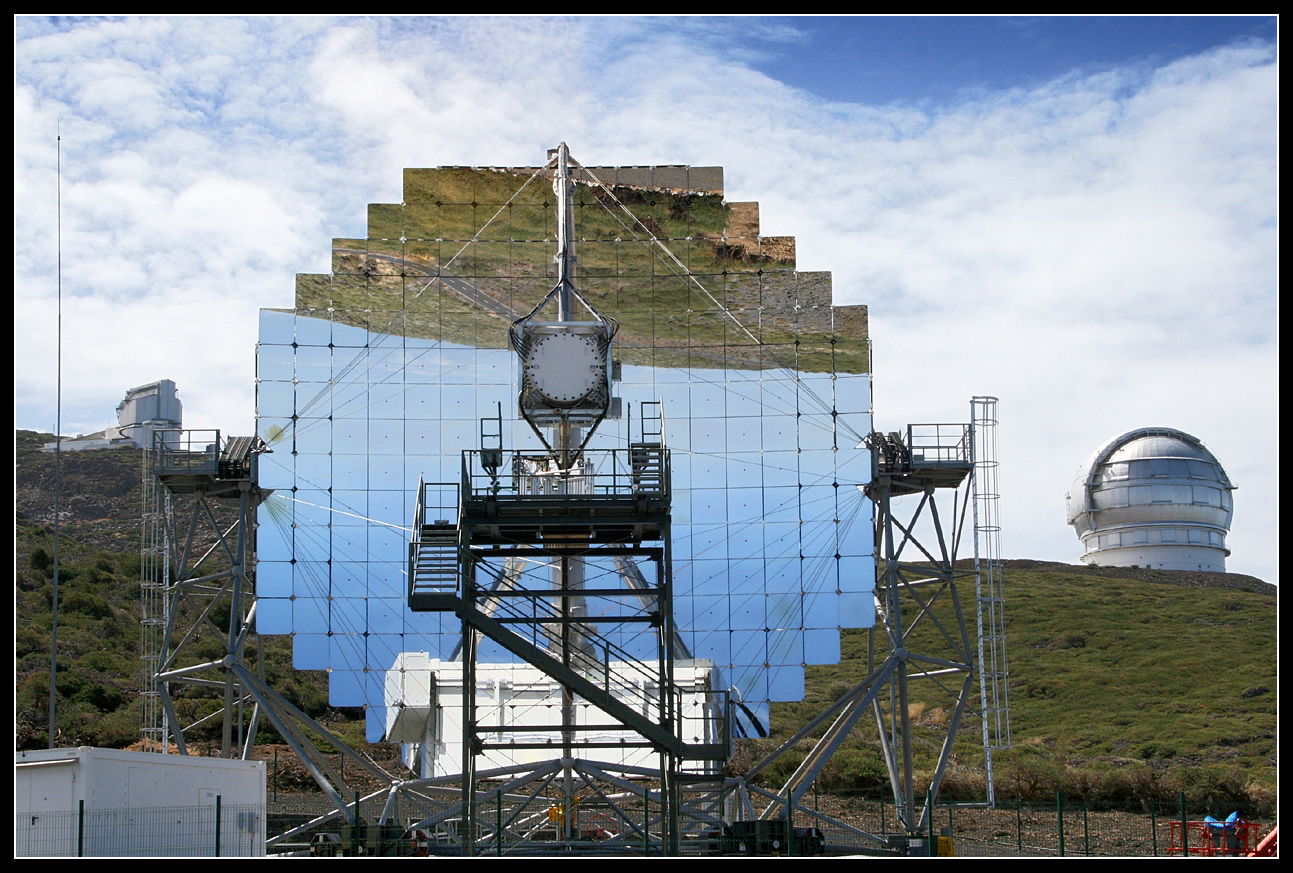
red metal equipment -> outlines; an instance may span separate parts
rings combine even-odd
[[[1258,825],[1239,819],[1224,821],[1213,820],[1185,822],[1187,843],[1182,843],[1181,822],[1175,821],[1170,822],[1169,856],[1186,855],[1198,857],[1219,857],[1224,856],[1237,857],[1250,856],[1256,849],[1255,843],[1260,832]]]
[[[1278,855],[1277,838],[1277,827],[1273,827],[1269,833],[1259,842],[1255,850],[1249,853],[1247,857],[1274,857]]]

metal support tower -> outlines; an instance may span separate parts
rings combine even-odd
[[[154,459],[151,445],[143,451],[142,487],[143,499],[141,555],[141,661],[142,747],[144,751],[169,752],[166,738],[169,728],[156,679],[161,657],[161,636],[166,624],[165,580],[168,575],[169,549],[166,542],[167,522],[171,515],[170,493],[159,479],[153,475]]]
[[[749,795],[762,795],[770,801],[757,817],[766,820],[789,816],[853,728],[869,709],[875,720],[901,826],[909,836],[928,832],[926,797],[937,798],[960,722],[971,705],[977,661],[957,588],[979,569],[958,561],[970,505],[974,466],[972,424],[910,424],[904,433],[872,433],[868,439],[873,461],[872,479],[865,489],[875,506],[876,588],[876,627],[869,630],[867,678],[747,772],[738,788],[739,803],[754,811]],[[926,710],[941,709],[940,726],[920,725],[921,733],[944,732],[929,784],[917,792],[913,746],[913,720]],[[773,795],[749,784],[765,769],[810,736],[821,737],[780,791]],[[912,698],[913,683],[921,683],[920,702]]]
[[[221,757],[250,759],[262,717],[269,721],[337,807],[330,817],[343,816],[352,825],[360,824],[353,802],[355,793],[315,744],[321,738],[370,774],[390,784],[392,777],[295,707],[266,684],[261,640],[255,631],[255,509],[265,496],[257,480],[258,456],[268,448],[258,437],[222,437],[217,430],[156,431],[152,448],[145,455],[145,509],[142,581],[144,632],[143,652],[145,709],[144,740],[150,750],[190,754],[195,729],[219,720]],[[272,844],[304,829],[300,828],[269,840]]]
[[[473,855],[502,838],[484,810],[493,794],[481,787],[488,776],[519,775],[478,773],[475,759],[490,750],[559,749],[560,819],[566,824],[562,842],[578,844],[581,835],[573,830],[579,786],[586,784],[588,768],[605,769],[586,760],[600,748],[652,750],[662,763],[652,774],[660,789],[638,789],[645,804],[656,798],[664,851],[677,847],[680,767],[683,760],[713,761],[726,757],[726,742],[692,745],[679,738],[682,692],[675,686],[671,578],[668,451],[664,445],[637,439],[625,450],[587,451],[575,473],[543,483],[540,468],[551,456],[507,452],[514,474],[502,477],[481,464],[482,451],[465,451],[457,520],[447,519],[448,509],[434,505],[435,486],[421,486],[410,549],[410,608],[416,611],[453,611],[463,623],[463,765],[461,779],[461,851]],[[563,689],[562,714],[545,739],[517,739],[518,726],[483,724],[475,717],[478,647],[483,636],[558,682]],[[552,588],[549,580],[508,571],[519,564],[551,565],[567,579],[573,560],[600,569],[595,586]],[[624,649],[621,639],[649,637],[655,655],[648,659]],[[594,621],[569,607],[576,598],[595,598],[600,606]],[[587,484],[569,488],[571,475],[587,478]],[[606,740],[608,730],[636,736]]]
[[[145,454],[145,526],[142,553],[143,643],[145,715],[144,738],[148,747],[166,753],[173,743],[181,754],[187,754],[191,729],[220,718],[221,757],[240,755],[245,731],[254,736],[260,713],[253,708],[249,723],[243,708],[249,701],[237,674],[254,616],[251,575],[254,552],[254,511],[262,496],[255,484],[256,459],[262,448],[254,437],[238,437],[222,442],[219,431],[156,431],[152,447]],[[213,692],[222,704],[212,711]]]

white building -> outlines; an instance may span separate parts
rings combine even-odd
[[[266,840],[266,766],[264,761],[246,761],[82,747],[16,752],[15,760],[16,856],[264,856]]]
[[[182,404],[178,397],[175,383],[170,380],[160,380],[127,390],[124,400],[117,407],[118,425],[96,433],[81,435],[73,439],[62,440],[61,451],[74,451],[129,446],[148,448],[152,446],[154,432],[160,430],[179,430],[182,426]],[[47,443],[41,449],[46,452],[54,452],[56,443]]]
[[[404,762],[422,778],[456,775],[462,771],[462,662],[431,659],[426,652],[402,652],[386,675],[387,741],[403,743]],[[488,742],[516,742],[518,748],[488,748],[477,758],[479,770],[542,762],[560,757],[560,747],[552,739],[562,724],[562,685],[536,667],[514,663],[488,664],[477,664],[476,719]],[[721,720],[712,682],[717,672],[710,660],[687,660],[674,663],[674,685],[681,689],[681,737],[687,744],[718,743]],[[588,753],[598,761],[618,766],[658,766],[657,755],[650,749],[627,744],[641,739],[632,730],[608,728],[600,732],[581,731],[579,742],[599,744]],[[659,692],[652,682],[644,682],[640,665],[613,662],[605,666],[607,682],[618,699],[638,708],[638,702]],[[613,723],[615,719],[582,700],[576,704],[575,723],[580,728]],[[523,747],[524,743],[548,743],[538,747]],[[489,734],[490,726],[503,729]]]

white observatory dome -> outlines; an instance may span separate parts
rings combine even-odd
[[[1074,526],[1083,544],[1082,561],[1092,565],[1225,572],[1225,557],[1230,554],[1225,543],[1232,515],[1232,485],[1217,459],[1194,436],[1169,428],[1141,428],[1106,442],[1082,467],[1067,498],[1067,522]]]

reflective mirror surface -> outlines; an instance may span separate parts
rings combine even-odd
[[[589,448],[624,448],[640,403],[663,400],[665,438],[672,452],[674,611],[685,644],[695,657],[712,659],[741,701],[742,730],[758,734],[767,728],[769,702],[802,699],[805,666],[839,661],[839,630],[874,624],[872,509],[858,487],[870,477],[870,453],[857,447],[872,425],[865,307],[832,307],[829,274],[795,272],[793,238],[759,238],[757,204],[724,204],[718,168],[593,168],[609,188],[580,184],[576,193],[577,285],[599,312],[621,323],[612,355],[623,364],[615,390],[627,414],[601,424]],[[446,483],[444,502],[452,508],[464,451],[480,448],[481,418],[502,410],[505,449],[538,449],[538,440],[516,413],[518,362],[506,346],[509,322],[526,314],[552,286],[553,219],[551,180],[527,170],[405,170],[405,203],[370,205],[368,240],[334,240],[332,274],[298,276],[295,311],[262,310],[258,354],[258,433],[274,450],[260,460],[261,485],[274,492],[259,509],[257,589],[259,631],[294,634],[294,666],[329,670],[332,705],[367,707],[370,740],[382,734],[384,673],[404,650],[448,658],[461,632],[453,615],[410,612],[405,601],[409,529],[418,480]],[[659,185],[653,174],[676,187],[612,185],[616,178]],[[507,661],[506,654],[483,645],[481,659]],[[588,578],[616,568],[592,566]]]

